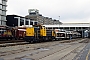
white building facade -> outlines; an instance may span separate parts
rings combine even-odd
[[[7,5],[6,4],[7,0],[0,0],[0,26],[6,26],[6,20],[7,22],[6,17],[6,12],[7,10],[6,9]]]

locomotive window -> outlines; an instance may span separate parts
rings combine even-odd
[[[0,34],[2,34],[7,30],[5,28],[0,28]]]
[[[57,33],[57,37],[65,37],[65,34],[61,33]]]
[[[1,35],[4,31],[5,30],[0,30]]]
[[[36,15],[36,13],[32,12],[34,13],[28,13],[31,15]]]

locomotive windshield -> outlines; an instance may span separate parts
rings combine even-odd
[[[6,30],[4,28],[0,28],[0,35],[4,33]]]
[[[65,37],[65,34],[63,33],[57,33],[57,37]]]

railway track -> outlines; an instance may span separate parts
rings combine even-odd
[[[26,48],[31,48],[32,49],[33,48],[35,50],[35,49],[39,49],[39,48],[47,47],[52,45],[52,46],[58,45],[59,43],[62,43],[63,41],[42,42],[42,43],[36,43],[36,44],[27,44],[26,42],[23,42],[21,43],[20,41],[19,43],[6,43],[6,44],[1,44],[0,47],[3,47],[4,48],[4,47],[13,47],[14,48],[15,46],[23,46],[23,45],[26,45],[27,47]],[[69,40],[64,40],[65,42]],[[11,51],[6,51],[6,52],[11,52]],[[48,43],[50,43],[49,45]],[[32,47],[34,45],[34,47]],[[22,48],[21,48],[23,50]],[[1,53],[3,53],[1,52]],[[55,42],[56,42],[56,43]],[[58,42],[58,43],[57,42]],[[47,44],[47,45],[46,45]],[[28,46],[27,45],[28,45]],[[20,49],[19,50],[20,50]],[[25,49],[24,49],[25,50]]]
[[[13,48],[13,50],[9,50],[7,47],[4,48],[3,46],[2,49],[0,49],[0,50],[3,50],[3,51],[0,51],[0,56],[12,55],[11,54],[21,53],[23,51],[25,52],[25,51],[28,51],[28,50],[36,50],[41,48],[49,47],[49,46],[55,46],[60,43],[56,41],[55,42],[46,42],[42,44],[42,43],[37,43],[37,44],[26,44],[26,45],[19,45],[17,46],[17,49],[14,49],[14,48],[16,48],[16,46],[7,46],[12,49]],[[56,43],[55,43],[56,42]],[[6,49],[5,48],[6,48]],[[4,50],[3,49],[4,49]],[[4,51],[5,50],[5,51]]]
[[[30,58],[31,60],[62,60],[62,59],[64,60],[63,58],[68,57],[68,55],[70,55],[71,53],[80,48],[80,47],[83,46],[83,43],[80,44],[77,44],[77,43],[72,45],[72,43],[70,43],[70,44],[68,43],[67,45],[64,46],[64,45],[57,44],[52,47],[50,46],[50,47],[45,48],[45,47],[41,49],[39,49],[39,51],[38,50],[34,52],[29,53],[29,54],[22,57],[18,57],[18,58],[16,58],[15,60],[20,60],[20,59],[24,58],[24,59],[26,58],[27,59],[27,58]],[[62,43],[63,44],[63,43]],[[69,45],[68,44],[69,44]],[[85,46],[85,45],[84,46]],[[43,55],[42,55],[43,54]]]
[[[0,50],[3,50],[2,52],[0,52],[0,55],[1,57],[6,58],[5,56],[8,56],[8,55],[18,54],[17,56],[19,55],[19,53],[26,52],[26,53],[24,53],[25,56],[23,56],[23,54],[20,54],[22,57],[16,57],[16,59],[15,60],[18,60],[19,58],[25,57],[25,56],[30,56],[30,55],[33,55],[33,56],[35,57],[36,55],[38,55],[38,54],[43,53],[45,54],[45,53],[50,53],[48,55],[43,55],[42,57],[39,58],[38,59],[40,59],[50,55],[49,56],[55,53],[58,53],[59,51],[67,50],[71,46],[73,45],[73,42],[68,43],[69,45],[65,47],[63,47],[64,45],[63,44],[65,44],[65,43],[61,43],[62,41],[44,42],[44,43],[36,43],[36,44],[25,44],[25,45],[17,45],[19,47],[16,49],[16,46],[9,46],[4,48],[4,47],[1,49]],[[9,49],[13,49],[13,50],[7,50],[7,48]],[[28,55],[25,55],[26,53],[29,53]],[[52,50],[52,53],[49,51]],[[57,46],[61,46],[58,48]],[[48,52],[44,52],[44,51],[48,51]],[[26,52],[26,51],[29,51],[29,52]],[[30,51],[32,51],[31,54]],[[74,42],[77,41],[75,40]],[[55,49],[54,51],[53,49]],[[5,52],[4,50],[6,50]],[[33,51],[35,51],[34,53]],[[56,48],[53,48],[56,47]],[[15,51],[14,48],[15,48]],[[14,60],[14,59],[11,59]],[[49,49],[51,49],[49,50]],[[81,40],[82,41],[82,40]],[[61,43],[61,44],[60,43]],[[66,43],[67,44],[67,43]],[[78,46],[78,45],[77,46]],[[6,49],[5,49],[6,48]],[[60,48],[60,49],[59,49]],[[61,48],[62,48],[62,49]],[[61,50],[60,49],[61,49]],[[14,55],[15,56],[15,55]],[[35,56],[34,56],[35,55]],[[13,57],[12,57],[13,58]],[[37,59],[37,58],[36,58]],[[7,60],[7,59],[6,59]]]
[[[23,40],[10,40],[6,41],[0,41],[0,47],[4,47],[11,46],[19,45],[28,44]]]
[[[24,42],[24,40],[0,40],[0,44],[9,43],[13,43],[20,42]]]
[[[84,40],[78,43],[89,43],[90,41],[90,39],[85,39],[87,40]]]
[[[16,42],[18,43],[15,42],[13,43],[8,43],[0,44],[0,47],[6,47],[11,46],[22,45],[29,44],[26,42]]]
[[[80,46],[76,47],[69,52],[58,60],[67,60],[69,58],[71,60],[73,60],[74,56],[76,56],[78,52],[79,53],[86,45],[81,44]],[[81,50],[78,49],[82,48],[81,49]],[[83,46],[84,46],[84,47],[83,48]],[[72,57],[71,58],[71,56],[72,56]]]
[[[7,41],[0,41],[0,47],[5,47],[9,46],[22,45],[28,44],[30,43],[23,41],[25,40],[11,40]],[[61,43],[68,43],[80,40],[82,39],[80,38],[77,39],[67,40],[58,41]],[[53,41],[48,41],[51,42],[55,42]],[[42,42],[40,43],[44,43],[46,42]]]
[[[64,48],[64,49],[60,50],[50,55],[48,55],[40,59],[37,60],[45,60],[45,59],[48,60],[49,59],[49,60],[55,60],[55,58],[56,58],[56,60],[73,60],[73,59],[77,55],[77,53],[79,53],[87,45],[82,43],[87,43],[87,41],[90,41],[88,39],[85,39],[85,40],[79,42],[82,42],[81,45],[78,46],[77,44],[77,47],[75,46],[75,48],[72,47],[72,46],[69,46],[70,47]],[[71,45],[75,45],[76,44],[70,43]],[[58,57],[54,57],[54,56],[58,56]],[[65,53],[65,51],[68,51]],[[72,50],[70,50],[72,48]],[[63,55],[62,57],[61,55]],[[64,53],[63,52],[64,52]],[[60,53],[60,54],[59,54]],[[65,54],[64,53],[65,53]],[[54,57],[54,58],[53,57]],[[58,58],[59,57],[59,58]]]
[[[65,48],[64,49],[60,50],[50,55],[48,55],[42,58],[37,60],[45,60],[45,59],[48,60],[49,59],[49,60],[55,60],[56,57],[56,60],[73,60],[74,57],[77,55],[77,53],[81,52],[82,49],[87,45],[83,43],[90,43],[88,42],[89,41],[89,39],[85,39],[85,40],[81,41],[81,44],[80,45],[78,44],[74,48],[72,46],[69,46],[69,47]],[[73,44],[74,46],[75,44]],[[70,49],[72,49],[71,51]],[[56,56],[58,56],[57,58]],[[72,43],[71,44],[72,45]],[[66,51],[67,51],[67,52]],[[54,56],[55,56],[55,57]],[[54,58],[53,57],[54,57]]]
[[[60,43],[56,44],[55,43],[51,45],[46,45],[40,46],[36,48],[35,47],[33,51],[35,52],[30,52],[32,53],[28,52],[30,55],[34,55],[40,53],[40,52],[44,52],[44,51],[48,50],[49,46],[51,48],[56,46]],[[23,52],[28,53],[24,51],[26,50],[23,49],[21,50],[17,51],[19,50],[15,51],[9,51],[9,52],[5,54],[5,53],[0,56],[5,58],[4,56],[10,55],[13,54],[11,55],[16,54]],[[19,57],[14,58],[17,59],[22,58],[17,55]],[[68,48],[70,46],[65,47]],[[28,51],[28,47],[27,50],[25,51]],[[22,53],[21,57],[23,55]],[[30,51],[30,50],[29,49],[29,51]],[[55,52],[54,51],[54,53],[55,53]],[[6,58],[6,59],[7,59],[8,58]],[[13,59],[12,58],[12,60],[13,60]]]

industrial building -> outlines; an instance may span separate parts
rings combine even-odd
[[[6,17],[6,12],[7,10],[6,9],[7,5],[6,4],[7,0],[0,0],[0,26],[6,26],[6,20],[7,22]]]
[[[6,25],[12,27],[18,26],[16,27],[20,26],[25,25],[36,25],[37,23],[37,21],[32,21],[29,19],[27,19],[24,17],[16,15],[7,15],[6,18],[7,20]]]
[[[29,15],[28,15],[24,17],[16,15],[7,15],[6,17],[6,21],[7,19],[6,25],[11,27],[20,26],[25,25],[23,26],[30,25],[34,25],[38,24],[45,25],[55,25],[62,24],[62,23],[58,21],[60,20],[54,20],[56,19],[53,20],[52,18],[41,16],[43,15],[39,14],[39,10],[35,9],[30,9],[29,11]],[[11,24],[11,22],[12,22],[12,23]]]
[[[35,9],[29,9],[28,12],[30,14],[24,17],[31,19],[29,20],[38,21],[38,24],[47,25],[52,25],[63,24],[58,20],[54,19],[54,21],[52,18],[41,16],[43,15],[39,13],[39,10]]]

